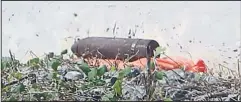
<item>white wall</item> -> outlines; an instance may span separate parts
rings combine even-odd
[[[3,30],[2,34],[3,52],[3,56],[8,56],[8,49],[11,49],[15,53],[17,58],[23,58],[26,51],[30,49],[38,55],[42,55],[45,52],[51,51],[58,52],[65,48],[69,48],[73,42],[73,39],[68,38],[66,43],[64,38],[78,35],[83,38],[88,36],[87,32],[89,29],[89,36],[113,36],[112,31],[115,21],[119,28],[116,35],[118,37],[127,37],[129,29],[135,30],[135,25],[138,25],[136,38],[149,38],[157,40],[162,46],[167,46],[167,42],[170,46],[166,52],[170,55],[183,55],[188,56],[188,54],[180,51],[187,51],[191,53],[194,60],[198,58],[202,58],[211,62],[221,62],[225,60],[232,65],[238,59],[234,58],[239,54],[240,50],[234,54],[233,50],[238,48],[240,44],[240,1],[197,1],[193,2],[181,1],[179,2],[175,1],[165,2],[158,1],[154,2],[142,1],[124,1],[102,1],[98,2],[90,1],[73,1],[69,2],[65,1],[16,1],[2,1],[2,15]],[[180,43],[184,49],[180,49],[177,43]],[[105,32],[107,28],[110,28],[109,32]],[[188,43],[191,39],[193,43]],[[76,12],[77,17],[73,16]],[[226,46],[222,46],[224,42]],[[228,57],[233,57],[230,59],[226,58]],[[40,35],[37,38],[36,34]],[[219,51],[220,48],[223,51]]]

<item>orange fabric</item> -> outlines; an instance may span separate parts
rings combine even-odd
[[[187,67],[191,67],[195,65],[193,61],[189,59],[183,57],[177,56],[172,57],[168,58],[170,57],[164,57],[163,59],[173,64],[173,66],[174,64],[176,68],[177,67],[185,65]]]
[[[160,71],[161,70],[168,70],[180,68],[181,66],[185,66],[185,70],[187,71],[196,72],[207,72],[206,66],[203,60],[200,59],[197,63],[198,64],[193,64],[195,63],[191,60],[183,57],[177,56],[173,56],[175,57],[171,57],[157,58],[156,61],[157,61],[156,63]],[[98,61],[98,65],[107,65],[108,69],[112,66],[109,64],[113,64],[115,61],[117,64],[117,68],[120,69],[124,68],[124,64],[123,61],[117,60],[116,61],[111,59],[106,60],[102,59],[98,59],[97,61],[96,60],[90,60],[88,61],[92,63],[93,66]],[[141,59],[131,62],[125,63],[128,65],[130,65],[138,67],[142,69],[143,71],[145,68],[145,67],[147,60],[146,58],[141,58]]]
[[[186,69],[187,71],[198,72],[202,72],[206,73],[207,71],[206,65],[205,64],[203,60],[199,59],[197,63],[197,64],[192,67]]]
[[[183,57],[178,56],[172,57],[168,58],[168,57],[157,59],[157,64],[160,64],[162,67],[163,65],[162,69],[168,70],[180,68],[179,66],[185,66],[185,70],[187,71],[194,72],[205,72],[203,73],[207,72],[207,69],[205,64],[203,60],[201,59],[200,58],[196,64],[193,64],[195,63],[191,60]],[[166,64],[170,64],[174,66],[171,67],[167,66],[163,66],[164,65]]]

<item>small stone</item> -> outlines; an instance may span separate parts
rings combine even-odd
[[[69,68],[67,67],[69,66],[59,66],[57,69],[59,74],[61,75],[65,75],[67,72]]]
[[[65,78],[68,80],[76,80],[84,78],[84,77],[83,73],[82,73],[75,71],[69,71],[71,72],[67,72],[64,77]]]
[[[113,86],[117,79],[117,77],[112,77],[110,83],[111,81],[111,86]]]
[[[133,77],[135,77],[139,75],[140,74],[140,70],[138,68],[134,68],[130,71],[132,72],[128,74],[128,76]]]

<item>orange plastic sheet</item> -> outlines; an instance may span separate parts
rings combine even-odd
[[[207,72],[207,69],[205,64],[203,60],[201,59],[200,58],[196,64],[194,64],[194,62],[190,59],[188,59],[183,57],[177,56],[173,56],[175,57],[170,57],[156,58],[156,65],[158,66],[158,70],[168,70],[177,69],[185,66],[185,70],[191,72]],[[92,64],[98,63],[98,65],[107,65],[108,68],[112,67],[110,65],[116,62],[118,69],[120,69],[124,68],[124,65],[123,61],[110,59],[98,59],[98,61],[94,60],[91,61]],[[132,62],[124,63],[127,65],[129,65],[141,68],[143,71],[145,68],[145,67],[147,60],[146,58],[142,58],[140,59]]]

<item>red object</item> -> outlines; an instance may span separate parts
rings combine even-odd
[[[173,56],[175,57],[168,57],[160,58],[156,58],[156,63],[159,68],[159,70],[169,70],[181,68],[183,66],[185,66],[185,70],[191,72],[207,72],[207,69],[205,64],[203,60],[201,59],[200,58],[196,64],[194,64],[194,62],[190,59],[188,59],[183,57],[177,56]],[[110,63],[118,62],[117,63],[118,66],[117,69],[121,69],[124,68],[124,64],[123,61],[119,60],[107,59],[109,60],[98,59],[99,65],[107,65],[108,68],[112,67],[110,65]],[[138,67],[140,67],[142,70],[146,68],[145,66],[147,61],[147,59],[146,58],[142,58],[135,61],[127,63],[128,65],[132,65]],[[94,60],[90,61],[92,64],[97,63],[95,62],[97,61]]]
[[[185,66],[185,70],[187,71],[194,72],[205,72],[203,73],[207,72],[207,69],[205,64],[203,60],[201,59],[200,58],[196,64],[193,64],[195,63],[191,60],[183,57],[175,56],[177,57],[167,57],[155,59],[157,60],[157,63],[160,68],[161,69],[166,70],[177,69],[183,67],[181,66]]]
[[[206,73],[207,71],[206,65],[205,64],[203,60],[201,59],[199,59],[197,63],[195,63],[197,64],[192,67],[186,69],[186,71],[197,72],[202,72]]]

